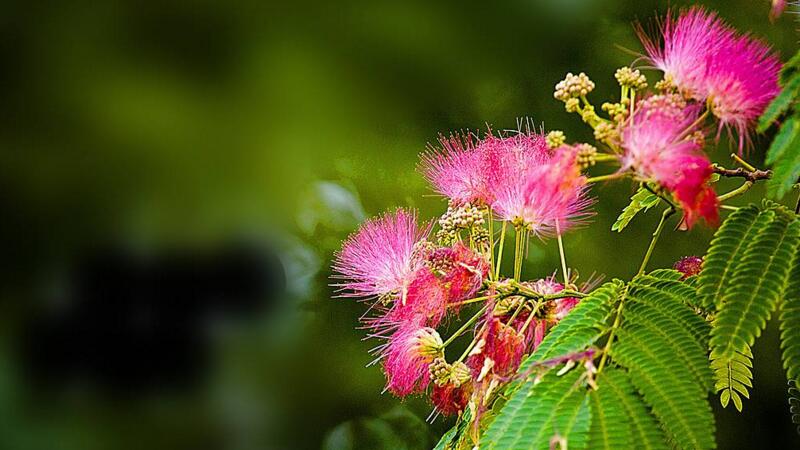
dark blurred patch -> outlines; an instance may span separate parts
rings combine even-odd
[[[229,321],[269,313],[283,291],[285,282],[282,267],[275,253],[241,245],[200,252],[170,250],[145,258],[125,250],[109,248],[91,253],[76,265],[68,281],[63,307],[31,323],[23,342],[22,356],[32,378],[46,385],[56,387],[72,382],[78,382],[124,394],[164,388],[191,388],[199,382],[213,357],[209,353],[209,325],[218,320]]]

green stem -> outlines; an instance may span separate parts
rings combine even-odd
[[[607,359],[615,334],[615,333],[619,326],[621,321],[621,316],[623,305],[627,295],[629,285],[626,286],[615,313],[615,318],[611,328],[607,342],[602,351],[602,356],[598,365],[597,374],[599,374],[605,366]]]
[[[494,250],[493,217],[491,207],[487,207],[487,214],[489,238],[489,248],[490,266],[489,277],[493,280],[497,278],[494,275],[495,260],[494,257]]]
[[[655,231],[653,232],[651,241],[645,255],[638,272],[636,276],[643,274],[645,270],[657,242],[663,229],[664,225],[666,221],[671,215],[675,213],[675,209],[672,207],[668,207],[670,208],[665,209],[660,220],[658,225]]]
[[[501,294],[494,294],[490,295],[486,295],[465,300],[458,302],[450,303],[446,306],[451,307],[455,307],[487,300],[498,296]]]
[[[562,270],[564,279],[564,287],[566,288],[569,284],[568,274],[566,261],[564,248],[561,234],[558,221],[556,221],[556,225],[557,239],[559,250],[560,257]]]
[[[594,156],[596,162],[613,161],[618,161],[618,156],[612,154],[600,153],[599,153]]]
[[[443,343],[442,348],[446,348],[450,344],[458,337],[462,334],[480,318],[485,312],[488,306],[489,305],[485,305],[478,311],[452,335]]]
[[[742,194],[746,192],[753,186],[753,182],[749,181],[745,181],[743,185],[729,192],[718,197],[718,201],[722,202]]]
[[[543,304],[545,300],[543,299],[537,302],[523,326],[520,330],[520,334],[524,334],[524,333]]]
[[[746,169],[752,172],[757,170],[755,167],[748,163],[740,157],[735,153],[732,153],[731,156],[732,158]]]
[[[521,226],[515,226],[515,250],[514,273],[514,280],[519,281],[521,275],[522,261],[523,257],[524,235],[524,228]]]
[[[622,177],[627,174],[624,172],[614,172],[614,173],[587,178],[587,183],[592,183],[602,181],[610,180]]]
[[[503,251],[505,236],[506,235],[507,221],[503,221],[503,227],[502,225],[501,235],[499,243],[498,254],[496,259],[495,276],[495,280],[499,279],[500,269],[502,262]]]

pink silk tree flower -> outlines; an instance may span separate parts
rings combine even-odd
[[[706,92],[711,111],[720,120],[720,127],[724,127],[738,135],[740,152],[744,147],[750,130],[769,104],[780,91],[778,80],[782,63],[768,45],[745,34],[725,41],[725,45],[709,57],[707,65]]]
[[[367,298],[390,295],[398,296],[403,299],[414,274],[424,261],[415,254],[416,245],[424,241],[429,232],[429,227],[419,227],[416,212],[399,209],[396,211],[367,221],[344,242],[342,250],[336,255],[333,265],[334,279],[343,280],[333,285],[341,292],[340,296],[345,297]]]
[[[676,95],[656,95],[639,102],[639,108],[630,121],[626,123],[622,132],[622,146],[625,151],[622,159],[623,169],[633,169],[639,178],[645,181],[654,181],[674,193],[684,211],[688,228],[702,216],[711,224],[715,224],[718,218],[717,200],[713,189],[707,185],[712,172],[710,161],[703,155],[699,144],[693,135],[697,131],[692,128],[698,115],[697,106],[687,105]]]
[[[587,211],[592,202],[586,195],[587,183],[576,162],[577,150],[569,146],[562,146],[556,150],[555,154],[546,162],[528,167],[522,182],[507,186],[498,195],[494,208],[499,218],[525,227],[538,237],[550,236],[558,232],[564,233],[568,228],[581,223],[591,214]]]
[[[712,113],[720,120],[720,125],[738,133],[740,150],[744,147],[748,132],[769,103],[779,92],[778,79],[781,63],[768,45],[748,35],[742,35],[722,21],[716,14],[699,7],[694,7],[680,14],[678,18],[667,17],[661,25],[659,36],[655,39],[647,36],[640,27],[639,34],[651,63],[664,72],[666,80],[675,86],[682,95],[700,102],[708,102]]]
[[[518,184],[522,182],[529,167],[541,165],[550,159],[551,155],[544,136],[529,130],[512,131],[501,137],[490,133],[483,139],[478,150],[487,188],[489,199],[492,203],[496,200],[498,193],[507,186]]]
[[[475,351],[467,360],[467,364],[471,369],[475,377],[480,378],[481,373],[487,370],[495,375],[503,377],[511,375],[519,366],[526,351],[526,341],[525,336],[512,326],[505,324],[498,318],[491,317],[487,320],[480,336],[481,342],[479,351]]]
[[[441,272],[441,280],[447,292],[447,302],[454,303],[470,298],[479,290],[489,271],[489,264],[485,257],[461,243],[457,243],[450,247],[438,249],[440,261],[447,265],[447,269]]]
[[[448,291],[441,281],[429,267],[424,266],[417,270],[408,286],[405,302],[395,302],[392,308],[383,318],[383,322],[387,324],[402,324],[410,322],[414,322],[434,327],[439,325],[447,311]]]
[[[383,366],[387,377],[387,390],[400,397],[424,391],[430,381],[429,365],[436,357],[441,355],[443,343],[440,336],[434,329],[417,325],[413,323],[406,323],[397,330],[391,337],[385,349]]]
[[[531,131],[510,132],[502,136],[495,135],[490,130],[483,139],[478,139],[472,134],[452,134],[448,137],[440,136],[438,147],[430,146],[428,151],[422,155],[421,171],[437,192],[443,195],[456,204],[471,203],[490,205],[494,202],[498,188],[511,183],[519,181],[526,168],[532,164],[537,164],[549,157],[548,150],[544,136]]]
[[[472,133],[461,134],[455,133],[449,136],[439,135],[439,146],[429,145],[428,151],[421,155],[420,171],[437,192],[457,204],[462,204],[467,202],[488,204],[490,200],[485,181],[484,168],[480,160],[480,154],[474,150],[478,140]]]

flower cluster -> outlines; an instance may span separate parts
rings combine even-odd
[[[683,224],[689,229],[701,220],[716,225],[721,201],[713,187],[715,168],[704,152],[710,130],[705,121],[715,117],[719,128],[736,131],[742,147],[755,119],[776,95],[779,62],[766,45],[725,25],[717,16],[697,7],[664,21],[658,37],[641,36],[651,64],[665,73],[649,92],[647,78],[637,69],[625,66],[614,73],[622,91],[619,100],[602,104],[602,118],[588,99],[596,84],[584,73],[570,74],[555,86],[554,96],[592,128],[597,143],[568,143],[563,131],[537,132],[529,126],[511,132],[457,133],[442,136],[421,155],[420,170],[436,192],[448,200],[447,212],[430,224],[420,224],[416,212],[400,209],[365,222],[344,244],[332,266],[338,295],[370,301],[368,312],[362,319],[370,337],[382,340],[375,350],[386,375],[386,389],[397,396],[426,395],[441,414],[459,414],[469,407],[476,424],[499,390],[516,376],[524,357],[533,353],[552,328],[579,304],[583,294],[567,266],[562,236],[592,216],[589,185],[600,180],[630,178],[649,190],[668,206],[653,238],[651,249],[667,217],[678,208],[683,211]],[[558,238],[563,284],[550,275],[528,282],[522,278],[522,266],[530,238]],[[559,358],[557,363],[582,361],[590,380],[596,351],[592,348]],[[702,261],[692,256],[674,266],[687,277],[697,274]],[[585,173],[604,163],[617,164],[616,172],[591,178]],[[514,233],[513,275],[500,270],[510,268],[506,236]],[[471,317],[458,326],[452,325],[469,309]],[[456,356],[450,345],[460,342]],[[639,272],[646,268],[649,250]]]
[[[662,71],[671,86],[688,99],[708,104],[711,113],[719,119],[720,126],[738,132],[740,149],[748,139],[748,131],[770,102],[779,93],[778,76],[781,65],[778,58],[768,45],[748,35],[741,34],[726,24],[714,14],[699,7],[693,7],[676,18],[668,17],[663,23],[658,37],[651,37],[640,31],[640,35],[651,63]]]
[[[573,146],[562,143],[551,149],[544,135],[528,130],[498,134],[488,132],[481,138],[472,134],[443,137],[421,157],[421,170],[437,192],[448,197],[448,209],[436,222],[439,230],[418,223],[416,213],[401,209],[366,222],[344,244],[333,265],[335,284],[342,296],[360,298],[372,303],[363,321],[371,336],[383,340],[375,349],[387,377],[386,390],[398,396],[427,393],[439,413],[448,414],[462,412],[469,402],[484,405],[496,388],[511,379],[524,356],[534,350],[547,330],[579,302],[577,296],[559,295],[566,287],[549,278],[533,282],[520,282],[518,270],[515,278],[502,278],[499,271],[506,230],[513,228],[517,245],[514,268],[520,270],[527,239],[532,235],[541,238],[562,234],[588,216],[591,200],[586,196],[587,179],[580,171],[593,157],[588,144]],[[467,324],[445,341],[439,334],[465,305],[483,304]],[[462,334],[473,337],[460,358],[447,359],[446,348]],[[498,244],[494,230],[496,221],[513,225],[503,228]]]

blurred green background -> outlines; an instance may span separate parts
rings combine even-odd
[[[591,132],[552,98],[553,86],[569,71],[585,71],[598,85],[591,97],[598,105],[618,92],[613,70],[631,62],[641,50],[631,25],[690,2],[629,0],[519,0],[477,3],[414,1],[269,2],[204,0],[192,2],[8,2],[0,19],[0,194],[4,268],[0,292],[0,449],[206,449],[427,449],[452,422],[439,418],[432,426],[422,423],[430,408],[421,398],[401,401],[381,392],[384,381],[378,367],[364,368],[371,359],[357,322],[364,305],[332,299],[327,283],[331,255],[362,219],[398,205],[420,208],[423,218],[442,214],[445,204],[435,197],[416,170],[417,154],[441,132],[461,129],[514,128],[519,116],[567,133],[570,140],[590,140]],[[16,349],[25,338],[26,324],[48,307],[61,278],[96,243],[110,243],[153,253],[165,248],[203,249],[236,238],[276,250],[284,263],[288,285],[271,308],[243,319],[210,326],[210,363],[195,385],[112,395],[83,382],[53,383],[43,388],[30,381]],[[800,441],[790,420],[775,328],[772,324],[756,346],[755,388],[743,414],[718,410],[718,440],[721,448],[798,448]],[[593,187],[598,213],[590,226],[565,238],[569,262],[584,276],[629,277],[636,271],[658,213],[637,219],[621,235],[608,230],[634,188],[623,183]],[[770,24],[767,0],[701,1],[735,26],[767,38],[785,59],[797,50],[798,36],[792,14]],[[655,252],[652,267],[668,267],[682,255],[702,253],[712,232],[700,226],[690,233],[670,232]],[[525,271],[530,278],[549,275],[557,268],[557,250],[552,242],[532,245]],[[725,164],[733,147],[724,139],[712,156]],[[765,137],[761,137],[749,158],[762,163]],[[741,202],[760,197],[757,189]]]

